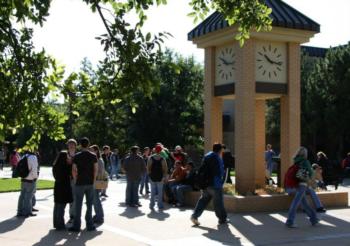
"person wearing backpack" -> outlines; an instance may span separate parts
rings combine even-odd
[[[166,184],[167,179],[167,175],[168,169],[166,160],[161,156],[161,153],[163,149],[161,145],[156,145],[155,150],[155,154],[150,157],[148,161],[147,167],[147,171],[149,175],[151,186],[151,193],[150,204],[149,206],[151,210],[154,210],[155,203],[156,197],[157,195],[157,201],[158,209],[161,209],[160,210],[164,208],[163,201],[163,186],[165,182]]]
[[[18,200],[17,217],[22,217],[37,216],[32,211],[33,206],[32,205],[32,201],[36,185],[36,181],[38,177],[38,160],[35,154],[31,152],[27,152],[18,163],[16,168],[18,174],[21,179],[21,190],[20,195]]]
[[[205,155],[202,165],[198,174],[201,178],[207,180],[204,182],[202,181],[200,185],[201,191],[201,196],[198,201],[195,208],[191,218],[192,223],[197,226],[200,224],[198,220],[204,210],[213,198],[213,202],[215,213],[219,220],[219,224],[224,224],[228,222],[227,217],[226,211],[224,207],[223,194],[224,172],[224,164],[222,158],[223,145],[219,143],[213,144],[213,150]]]
[[[302,207],[309,217],[311,223],[314,227],[319,221],[316,212],[309,204],[306,198],[306,195],[309,189],[308,185],[311,180],[313,176],[313,170],[310,163],[307,158],[307,149],[304,147],[300,147],[296,153],[293,159],[294,164],[288,170],[285,177],[285,187],[286,191],[290,194],[295,193],[294,198],[290,206],[288,213],[288,217],[285,225],[290,228],[295,228],[297,227],[294,222],[297,210],[300,204]]]

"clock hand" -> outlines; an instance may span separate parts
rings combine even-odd
[[[225,65],[229,65],[226,60],[220,57],[219,58],[223,63]]]
[[[283,65],[282,64],[282,62],[276,62],[272,60],[266,55],[264,55],[264,56],[269,63],[278,65],[279,66]]]
[[[265,53],[264,56],[269,63],[274,64],[274,60],[273,62]]]
[[[284,63],[281,62],[273,62],[277,65],[280,66]]]

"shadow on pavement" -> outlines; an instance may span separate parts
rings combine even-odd
[[[238,214],[230,216],[231,224],[254,245],[281,245],[297,243],[306,243],[312,241],[334,239],[339,237],[346,238],[350,238],[350,223],[346,221],[327,214],[319,214],[319,218],[323,221],[316,226],[311,226],[307,216],[303,213],[298,213],[296,219],[296,224],[300,227],[293,229],[287,228],[282,221],[277,220],[268,214],[248,214],[252,217],[262,223],[260,225],[255,225],[244,218],[244,214]],[[277,213],[280,215],[286,216],[286,213]]]
[[[212,240],[219,242],[224,245],[242,245],[239,238],[232,234],[231,230],[229,229],[229,225],[225,224],[221,225],[219,225],[218,224],[217,229],[209,228],[210,227],[198,226],[194,228],[196,228],[204,230],[208,231],[202,235]]]
[[[16,218],[18,217],[13,217],[11,218],[10,218],[1,222],[0,223],[0,234],[2,234],[16,229],[22,225],[25,220],[26,219],[22,217]]]
[[[90,240],[100,235],[104,232],[100,231],[93,231],[91,232],[83,231],[78,234],[79,233],[70,233],[66,231],[57,231],[53,229],[51,229],[46,236],[45,236],[38,242],[32,245],[35,246],[40,246],[57,245],[59,242],[59,245],[69,245],[84,246]]]
[[[126,207],[123,213],[122,213],[119,215],[130,219],[132,219],[138,217],[144,216],[146,214],[144,213],[137,208],[131,207]]]
[[[160,221],[164,221],[166,218],[170,217],[170,214],[163,211],[155,212],[157,211],[151,211],[148,215],[147,213],[147,217],[151,219],[155,219]]]
[[[36,198],[36,201],[45,201],[49,200],[50,197],[53,197],[53,193],[44,197],[38,198]]]

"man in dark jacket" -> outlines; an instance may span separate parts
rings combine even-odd
[[[55,161],[53,165],[53,175],[55,179],[54,192],[54,203],[53,220],[54,228],[57,230],[64,230],[65,228],[64,216],[65,210],[66,205],[73,202],[73,198],[71,185],[72,165],[74,155],[75,155],[77,143],[75,139],[68,139],[67,144],[68,150],[64,150],[60,152]]]
[[[222,144],[217,143],[213,145],[213,151],[206,154],[203,161],[203,165],[208,165],[207,173],[209,178],[208,187],[201,189],[201,196],[198,201],[191,217],[193,224],[197,226],[200,224],[198,219],[213,197],[214,201],[213,202],[215,213],[219,220],[219,224],[223,224],[228,222],[227,217],[226,209],[224,208],[223,195],[224,166],[222,158],[222,152],[223,148]]]
[[[131,152],[129,156],[125,158],[124,163],[123,161],[122,167],[126,174],[127,181],[126,194],[126,205],[132,207],[138,207],[142,205],[139,203],[138,190],[141,180],[141,179],[146,172],[146,167],[144,161],[144,159],[138,154],[139,150],[139,146],[134,146],[131,148]]]

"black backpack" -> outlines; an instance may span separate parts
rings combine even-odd
[[[210,163],[209,159],[203,159],[202,163],[199,169],[195,172],[194,179],[194,184],[195,188],[200,189],[205,189],[211,185],[213,181],[212,178],[211,172]]]
[[[21,158],[16,167],[14,177],[26,178],[29,174],[28,159],[26,154],[23,158]]]
[[[151,157],[152,162],[151,171],[149,175],[150,179],[154,182],[160,182],[162,180],[163,176],[162,162],[163,158],[161,158],[158,160],[153,157]]]

